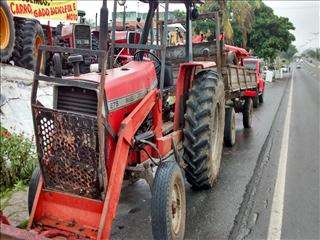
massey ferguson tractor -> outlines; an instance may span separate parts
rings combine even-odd
[[[108,52],[107,34],[100,34],[100,50],[76,49],[53,46],[40,46],[36,65],[31,99],[36,143],[40,168],[35,171],[30,183],[28,200],[30,215],[27,230],[16,229],[3,220],[1,224],[1,237],[24,239],[109,239],[113,221],[116,215],[123,181],[134,175],[146,179],[150,185],[152,194],[151,205],[151,222],[154,239],[183,239],[185,231],[186,203],[184,175],[194,190],[203,190],[212,188],[219,175],[223,141],[233,145],[235,138],[235,112],[241,112],[243,116],[243,126],[250,129],[252,120],[252,98],[245,95],[246,90],[256,91],[256,74],[240,66],[226,65],[227,54],[223,41],[218,37],[213,42],[192,44],[192,22],[196,5],[202,1],[178,0],[170,1],[170,4],[183,3],[186,8],[186,45],[167,47],[167,27],[169,8],[169,1],[143,1],[150,6],[139,44],[116,43],[113,36]],[[43,55],[47,52],[72,54],[69,60],[74,64],[74,75],[67,77],[54,77],[40,74],[40,67]],[[156,10],[160,2],[165,4],[164,25],[161,45],[155,45],[147,42]],[[112,63],[115,57],[114,48],[123,48],[136,49],[133,60],[118,68],[106,69],[107,61]],[[38,87],[44,82],[54,83],[53,107],[47,106],[39,101],[37,93]],[[83,59],[83,55],[98,56],[100,73],[80,74],[79,64]],[[172,110],[173,120],[164,118],[163,115],[167,110],[163,99],[167,91],[174,89],[175,104]],[[103,0],[100,17],[100,32],[108,33],[108,17],[107,0]],[[220,36],[221,12],[215,12],[216,36]],[[201,58],[205,53],[212,61],[194,61],[195,58]],[[169,64],[177,64],[178,72],[171,72]],[[113,9],[116,14],[117,4],[115,0]],[[115,37],[114,26],[111,33]]]

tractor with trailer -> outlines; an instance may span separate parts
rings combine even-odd
[[[78,15],[80,18],[80,22],[67,25],[60,24],[56,27],[51,27],[49,22],[47,25],[41,23],[35,18],[27,18],[21,16],[17,13],[24,12],[20,9],[30,8],[29,3],[22,4],[6,1],[0,1],[0,51],[1,53],[0,58],[1,62],[7,62],[13,59],[14,65],[26,68],[33,71],[37,57],[38,47],[42,44],[62,46],[73,48],[80,48],[91,49],[91,31],[90,26],[84,23],[83,18],[85,14],[83,11],[78,11]],[[48,73],[52,70],[52,65],[58,60],[49,54],[43,59],[42,70]],[[61,54],[63,75],[69,74],[72,69],[72,65],[68,63],[66,54]],[[84,60],[80,65],[80,69],[82,73],[89,72],[90,64],[96,60],[85,56],[84,55]],[[40,2],[37,6],[42,6]]]
[[[220,164],[224,138],[234,138],[235,130],[234,112],[242,112],[244,128],[251,127],[252,115],[252,97],[245,95],[246,90],[256,90],[256,74],[240,66],[230,66],[226,64],[226,53],[223,41],[218,38],[211,45],[201,43],[192,45],[192,18],[195,4],[203,1],[176,0],[169,4],[185,3],[186,9],[186,20],[187,30],[186,45],[167,47],[167,28],[169,1],[144,1],[150,6],[139,44],[115,44],[115,27],[112,28],[112,39],[110,47],[109,63],[113,63],[115,48],[124,48],[137,49],[134,55],[134,60],[118,68],[106,69],[107,55],[107,34],[100,34],[100,50],[76,49],[53,46],[40,46],[35,71],[31,99],[36,143],[40,168],[35,171],[30,183],[28,200],[30,215],[26,231],[9,226],[3,217],[1,225],[1,237],[28,239],[60,238],[69,239],[109,239],[113,220],[115,218],[123,180],[135,175],[146,179],[150,185],[152,193],[151,206],[151,222],[154,239],[183,239],[185,230],[186,203],[183,173],[194,189],[211,189],[219,174]],[[72,54],[70,61],[74,66],[74,75],[67,77],[41,75],[40,70],[41,62],[45,52],[60,53],[66,52]],[[147,43],[152,21],[159,2],[165,2],[164,26],[162,42],[160,46]],[[173,121],[163,121],[163,95],[175,83],[175,104],[173,112]],[[98,56],[100,73],[80,74],[79,64],[82,60],[82,55]],[[44,82],[54,83],[53,106],[47,106],[39,101],[37,94],[38,86]],[[108,17],[107,0],[103,0],[100,17],[100,31],[108,33],[107,21]],[[175,82],[166,69],[168,60],[172,62],[180,61]],[[220,36],[221,12],[215,12],[216,36]],[[193,61],[196,57],[204,54],[205,51],[217,61]],[[154,179],[151,171],[157,165]],[[116,0],[114,7],[116,13]]]

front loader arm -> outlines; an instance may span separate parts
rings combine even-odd
[[[120,196],[123,179],[128,158],[129,151],[133,137],[147,116],[151,111],[154,113],[156,110],[152,111],[154,108],[158,108],[159,103],[160,99],[158,97],[158,90],[153,90],[144,97],[144,98],[130,114],[122,121],[121,128],[119,133],[113,162],[108,184],[107,192],[100,221],[98,235],[97,239],[109,239],[111,231],[112,225],[113,220],[116,214],[116,211]],[[158,113],[158,123],[162,122]],[[156,130],[160,128],[156,126]],[[161,110],[160,113],[161,116]]]

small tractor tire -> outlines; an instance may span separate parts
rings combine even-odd
[[[261,105],[264,101],[264,92],[262,92],[259,96],[259,102]]]
[[[253,107],[253,103],[252,98],[248,97],[246,99],[245,97],[245,102],[244,102],[242,114],[243,114],[243,124],[244,128],[251,128],[252,126],[252,121]]]
[[[153,236],[155,240],[184,240],[186,212],[186,203],[184,179],[179,165],[174,161],[167,161],[162,163],[161,163],[157,170],[153,184],[152,198],[151,203],[151,219]]]
[[[253,108],[258,108],[259,104],[259,97],[257,94],[256,96],[252,98],[253,102]]]
[[[236,125],[235,112],[233,107],[227,107],[225,111],[225,119],[224,138],[224,142],[225,146],[230,147],[231,147],[235,144],[236,138]]]
[[[11,13],[11,11],[6,1],[0,1],[0,61],[2,62],[6,62],[10,60],[14,48],[15,38],[15,31],[13,17]]]
[[[42,27],[39,22],[32,20],[25,19],[20,21],[19,26],[19,32],[21,39],[18,38],[16,41],[15,54],[14,60],[16,60],[15,64],[18,66],[23,67],[30,70],[34,70],[34,68],[36,61],[38,52],[37,51],[40,45],[45,43],[45,39],[44,34]],[[43,59],[41,68],[44,72],[45,63],[46,59],[44,57]],[[16,56],[21,56],[18,60]],[[16,38],[18,37],[16,34]]]
[[[53,58],[52,56],[53,68],[53,75],[58,78],[61,78],[62,76],[62,66],[61,57],[59,53],[54,53]]]
[[[184,137],[183,147],[184,151],[183,155],[183,159],[186,165],[185,172],[187,181],[191,184],[194,189],[208,189],[213,187],[214,182],[217,178],[219,174],[224,135],[225,113],[225,104],[224,85],[222,80],[216,72],[211,70],[205,70],[198,73],[195,78],[186,104],[185,118]]]
[[[36,167],[34,170],[29,183],[28,196],[28,208],[29,214],[30,214],[32,210],[33,204],[37,189],[40,177],[41,172],[39,167]]]

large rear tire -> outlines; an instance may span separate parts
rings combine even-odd
[[[225,115],[225,119],[224,138],[224,142],[227,147],[231,147],[235,144],[236,138],[236,125],[235,112],[233,107],[227,107],[226,110]]]
[[[18,31],[16,35],[17,41],[16,39],[16,44],[14,57],[15,65],[26,68],[30,70],[34,70],[34,67],[38,56],[38,49],[40,45],[45,43],[45,39],[44,34],[42,27],[39,22],[32,20],[22,19],[15,25],[19,26]],[[41,66],[41,70],[44,71],[45,63],[46,59],[44,57]]]
[[[32,210],[33,204],[37,189],[40,177],[40,168],[38,167],[36,167],[33,172],[32,176],[29,183],[28,196],[28,208],[29,214],[30,214]]]
[[[11,13],[10,9],[6,1],[0,1],[0,61],[3,62],[7,62],[11,58],[14,46],[15,40],[15,31],[13,17]]]
[[[175,161],[168,161],[161,163],[157,170],[153,184],[152,198],[151,203],[151,217],[153,237],[157,240],[182,240],[184,237],[185,229],[186,205],[184,179],[179,166]]]
[[[196,189],[208,189],[212,187],[215,180],[218,176],[220,168],[220,164],[223,144],[225,117],[225,104],[224,85],[218,74],[211,70],[206,70],[197,74],[193,83],[187,102],[185,117],[184,140],[183,144],[184,150],[183,159],[187,166],[185,169],[187,181]]]

